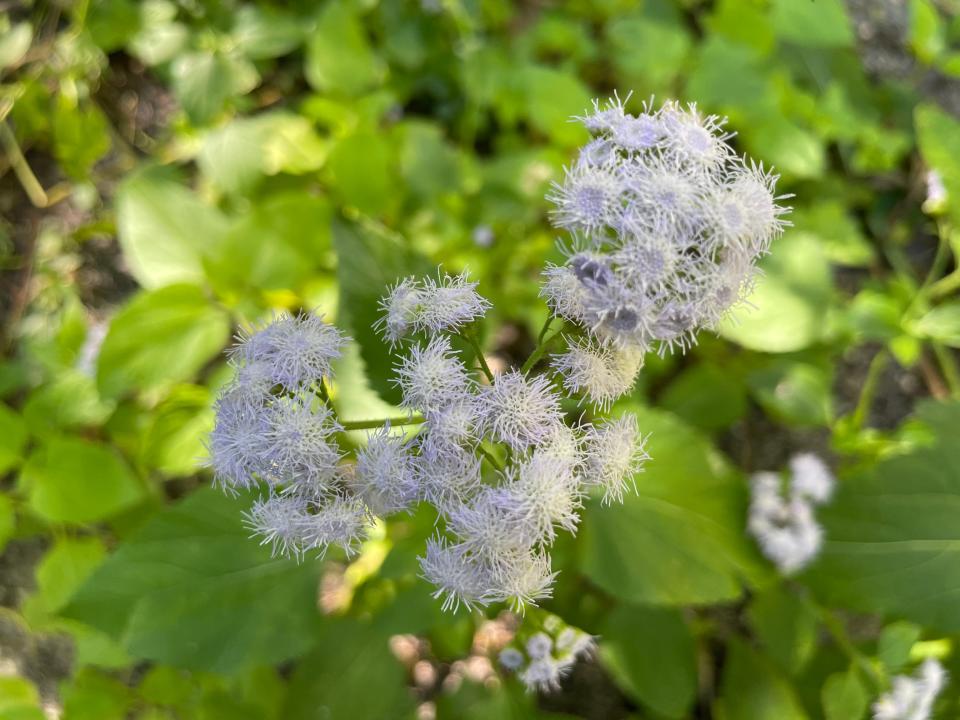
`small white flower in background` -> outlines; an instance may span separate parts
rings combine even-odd
[[[474,227],[471,235],[473,243],[479,247],[484,248],[488,248],[493,244],[495,237],[493,229],[488,225],[481,224]]]
[[[792,457],[789,463],[791,474],[792,489],[794,493],[817,504],[824,504],[831,498],[835,484],[835,479],[827,465],[817,456],[812,453],[801,453]]]
[[[522,667],[525,662],[525,658],[522,652],[512,647],[507,647],[502,650],[499,655],[499,661],[506,669],[515,671]]]
[[[914,676],[898,675],[893,678],[891,691],[881,696],[873,706],[873,720],[931,720],[935,700],[947,683],[947,673],[939,662],[932,658],[927,658]]]
[[[925,178],[927,187],[927,196],[923,203],[922,208],[924,212],[933,215],[937,215],[942,213],[946,210],[948,201],[948,194],[940,174],[935,168],[927,171]]]
[[[748,530],[757,540],[764,555],[774,563],[783,574],[790,575],[805,567],[818,555],[823,543],[823,530],[815,518],[814,507],[828,501],[832,493],[835,481],[829,470],[821,460],[812,454],[806,453],[794,456],[790,462],[790,478],[786,486],[779,473],[757,472],[751,479],[751,500],[748,519]]]
[[[526,650],[529,657],[534,660],[541,660],[549,656],[553,648],[553,641],[551,637],[541,631],[531,636],[527,641],[526,646]]]
[[[607,410],[614,401],[631,390],[643,362],[641,353],[633,348],[622,348],[608,344],[602,344],[590,339],[571,341],[566,352],[553,356],[553,367],[562,377],[565,388],[571,393],[582,393],[602,410]]]
[[[597,137],[587,144],[548,197],[555,205],[552,216],[556,225],[569,231],[574,239],[566,268],[548,267],[541,292],[555,313],[577,323],[598,338],[643,349],[657,348],[660,352],[692,345],[700,328],[713,328],[727,312],[750,292],[756,261],[768,251],[771,241],[783,232],[786,209],[777,203],[786,196],[775,196],[776,174],[735,155],[727,141],[732,135],[724,131],[725,119],[700,113],[695,106],[668,101],[657,111],[647,102],[637,118],[625,112],[624,103],[617,97],[605,105],[595,102],[593,112],[578,119]]]

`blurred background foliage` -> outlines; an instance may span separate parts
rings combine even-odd
[[[956,0],[569,0],[337,0],[286,2],[222,0],[0,2],[0,346],[0,718],[306,720],[312,718],[680,718],[857,720],[893,674],[926,656],[939,657],[960,678],[960,403],[960,271],[960,17]],[[335,402],[348,420],[383,415],[397,399],[387,380],[391,360],[370,328],[383,287],[404,273],[468,267],[495,308],[486,325],[485,348],[500,368],[525,357],[547,312],[538,296],[538,272],[559,257],[543,194],[586,135],[569,117],[616,90],[642,99],[676,97],[729,117],[738,150],[777,166],[783,192],[795,193],[793,227],[774,247],[749,310],[683,356],[649,359],[638,389],[623,405],[638,413],[654,459],[624,507],[589,506],[581,533],[558,544],[554,564],[563,572],[549,609],[601,639],[598,658],[579,665],[558,694],[536,698],[491,669],[491,628],[472,616],[443,614],[416,575],[416,559],[433,521],[420,513],[379,528],[356,561],[278,562],[248,537],[239,517],[244,501],[214,494],[201,464],[214,395],[228,377],[222,352],[235,328],[281,309],[317,308],[356,338],[339,370]],[[820,561],[795,581],[780,581],[743,532],[749,472],[777,468],[801,449],[819,452],[841,471],[841,491],[824,515],[828,541]],[[941,697],[937,717],[956,717],[960,682]],[[934,169],[945,192],[927,189]]]

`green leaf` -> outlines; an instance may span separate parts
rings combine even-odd
[[[772,22],[778,38],[800,45],[814,47],[853,47],[854,37],[842,0],[774,0],[772,4]]]
[[[304,73],[307,80],[315,90],[351,96],[358,95],[380,83],[385,78],[385,65],[371,48],[367,39],[364,27],[348,4],[339,0],[333,0],[324,5],[315,29],[307,42]]]
[[[287,702],[281,716],[286,720],[323,720],[327,718],[352,718],[356,720],[384,720],[407,717],[413,712],[413,696],[407,687],[406,670],[389,650],[389,637],[357,621],[330,618],[317,640],[317,650],[299,664],[288,689]],[[375,692],[371,692],[371,678],[376,678]]]
[[[885,460],[841,481],[835,499],[819,511],[826,538],[822,556],[807,577],[819,596],[836,606],[900,617],[949,633],[960,631],[960,554],[960,447],[955,440],[960,421],[960,403],[926,403],[918,409],[918,418],[932,430],[933,444]]]
[[[139,4],[140,13],[139,28],[135,35],[131,38],[128,47],[130,52],[149,67],[170,61],[182,51],[189,38],[189,33],[186,26],[176,21],[178,7],[170,0],[145,0]]]
[[[861,720],[866,713],[869,697],[855,667],[851,668],[845,672],[832,674],[827,679],[822,689],[822,704],[826,720]]]
[[[52,120],[53,144],[54,154],[63,170],[75,180],[86,180],[94,164],[109,151],[111,145],[107,121],[97,106],[90,105],[78,106],[60,94],[55,105]]]
[[[627,602],[671,605],[711,603],[739,598],[744,580],[761,580],[767,573],[745,534],[746,484],[713,447],[700,435],[669,414],[645,408],[636,408],[640,430],[651,435],[648,447],[651,457],[644,473],[636,477],[638,496],[629,495],[623,504],[604,508],[595,502],[589,504],[585,513],[580,544],[582,573],[606,591]]]
[[[253,664],[275,664],[303,654],[316,643],[320,619],[315,605],[319,566],[314,560],[301,563],[271,557],[269,550],[250,537],[241,517],[250,500],[240,501],[226,497],[212,489],[202,489],[154,517],[99,567],[75,596],[62,614],[83,621],[121,640],[131,656],[197,670],[231,673]]]
[[[13,503],[9,496],[5,494],[0,494],[0,553],[2,553],[8,541],[12,537],[16,527],[16,515]]]
[[[197,161],[202,173],[222,190],[229,193],[248,193],[254,189],[264,176],[286,171],[300,173],[320,168],[327,157],[326,145],[321,141],[305,118],[287,113],[277,112],[250,118],[237,118],[225,126],[209,132],[205,137]]]
[[[47,435],[60,433],[65,429],[101,425],[114,410],[114,403],[101,398],[97,389],[95,379],[83,372],[72,368],[61,370],[55,378],[31,392],[23,408],[23,418],[32,433],[39,435]]]
[[[914,120],[917,136],[917,143],[926,165],[937,171],[947,192],[948,210],[954,223],[960,223],[960,121],[931,104],[925,104],[917,107],[914,112]]]
[[[808,720],[804,712],[790,685],[765,658],[739,638],[731,638],[725,662],[720,699],[717,700],[714,714],[727,720]]]
[[[546,134],[554,141],[566,147],[574,147],[584,143],[590,136],[580,123],[570,122],[573,116],[584,114],[591,106],[591,94],[576,75],[544,66],[528,65],[520,70],[520,81],[526,105],[525,110],[526,116],[531,125]]]
[[[792,675],[798,673],[811,657],[816,647],[817,617],[812,608],[794,593],[782,586],[774,586],[763,591],[754,597],[747,614],[749,624],[769,655],[787,672]]]
[[[659,405],[677,415],[689,424],[707,431],[711,431],[727,427],[743,416],[747,405],[743,384],[717,365],[702,363],[693,366],[681,373],[667,388],[659,399]]]
[[[117,197],[118,233],[126,262],[137,281],[146,288],[156,288],[179,282],[201,283],[204,277],[201,260],[204,251],[217,243],[227,229],[227,220],[218,210],[203,203],[192,193],[178,183],[171,180],[168,173],[159,168],[149,168],[133,174],[121,184]]]
[[[645,86],[655,88],[665,88],[682,69],[691,47],[691,39],[682,22],[668,22],[639,15],[625,15],[616,18],[606,25],[605,31],[610,55],[622,87]]]
[[[790,352],[802,349],[819,340],[824,335],[824,314],[831,302],[832,282],[829,265],[819,244],[809,236],[789,233],[774,241],[771,253],[759,263],[764,274],[758,279],[755,292],[747,299],[754,308],[736,308],[734,315],[721,323],[720,332],[722,336],[749,349],[765,352]]]
[[[62,609],[74,593],[106,556],[106,550],[99,538],[92,537],[84,538],[61,538],[45,555],[36,569],[36,575],[39,599],[46,613],[55,613]]]
[[[83,668],[65,687],[63,691],[64,717],[74,720],[125,720],[128,716],[128,709],[133,701],[133,693],[125,684],[93,668]]]
[[[798,179],[814,179],[822,177],[826,166],[826,146],[821,138],[784,117],[782,111],[775,110],[751,119],[750,133],[745,133],[745,142],[752,155],[772,165],[780,172]],[[806,3],[811,0],[799,0]]]
[[[442,194],[457,192],[461,183],[459,157],[455,148],[446,142],[438,126],[421,122],[411,122],[404,125],[402,145],[399,157],[401,174],[412,193],[428,200]]]
[[[133,389],[144,391],[192,378],[199,369],[221,352],[229,339],[230,323],[226,314],[211,303],[200,288],[190,285],[172,285],[160,289],[139,294],[114,317],[102,346],[98,362],[98,383],[103,395],[115,397]]]
[[[283,11],[266,6],[244,5],[236,13],[236,20],[232,33],[233,38],[242,53],[251,59],[266,59],[278,57],[290,53],[302,43],[305,35],[304,25],[301,20]]]
[[[780,362],[772,362],[749,374],[746,380],[756,399],[771,416],[785,423],[800,426],[828,425],[833,419],[832,377],[828,368],[811,364],[784,360]]]
[[[339,322],[358,343],[371,385],[384,400],[398,406],[401,399],[398,388],[390,382],[393,372],[394,359],[380,335],[372,328],[380,315],[379,302],[390,286],[405,276],[427,274],[429,267],[425,259],[392,237],[380,237],[358,227],[339,222],[334,224],[333,238],[338,258],[337,275],[340,292],[338,305],[340,310]]]
[[[234,95],[251,90],[258,82],[257,72],[237,58],[214,52],[203,51],[186,53],[177,57],[172,65],[172,88],[193,125],[206,125],[216,118],[222,111],[228,99]]]
[[[402,188],[396,183],[395,153],[393,147],[382,134],[363,131],[344,138],[333,147],[328,162],[328,168],[333,178],[335,192],[343,204],[356,207],[361,211],[373,215],[382,215],[402,199]]]
[[[17,413],[4,404],[0,403],[0,477],[21,461],[28,438],[27,428],[23,418]]]
[[[0,675],[0,720],[34,720],[35,717],[41,720],[45,717],[39,707],[39,695],[34,685],[27,680],[18,676]],[[38,710],[39,716],[27,714],[34,709]]]
[[[698,59],[687,80],[687,95],[709,107],[714,107],[742,113],[746,110],[754,112],[773,106],[773,91],[760,57],[756,51],[741,44],[732,42],[718,35],[712,35],[700,46]]]
[[[932,339],[952,347],[960,347],[960,300],[946,302],[934,308],[915,321],[909,324],[909,329],[915,336]]]
[[[924,63],[933,63],[947,48],[943,23],[940,18],[939,12],[935,4],[929,0],[910,0],[909,4],[911,9],[909,44],[915,55]]]
[[[601,658],[620,686],[632,696],[657,713],[669,718],[686,717],[695,697],[697,677],[694,640],[679,610],[626,605],[617,607],[609,615],[602,629]]]
[[[896,621],[884,627],[877,641],[877,656],[890,673],[896,673],[906,665],[910,658],[910,653],[913,646],[921,637],[922,629],[915,624],[907,621]]]
[[[151,413],[150,424],[144,437],[143,452],[143,461],[150,467],[169,477],[186,476],[196,472],[201,458],[206,456],[204,441],[213,427],[213,413],[210,393],[206,388],[195,386],[181,386],[166,400]]]
[[[288,191],[266,197],[258,201],[247,214],[237,220],[206,264],[206,270],[212,284],[219,294],[227,298],[247,297],[257,290],[296,289],[315,275],[321,263],[331,263],[331,221],[333,209],[327,200],[296,191]]]
[[[54,437],[39,447],[30,455],[21,473],[20,481],[28,496],[28,507],[41,517],[52,522],[87,523],[99,521],[135,505],[144,498],[144,487],[127,465],[115,452],[99,444],[75,438],[58,438]]]

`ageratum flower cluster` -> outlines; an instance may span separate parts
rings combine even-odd
[[[322,382],[332,376],[331,362],[338,357],[347,338],[317,315],[305,314],[281,317],[253,332],[242,334],[230,357],[236,375],[216,402],[216,423],[207,444],[215,481],[226,492],[265,487],[267,495],[256,502],[247,516],[248,525],[280,554],[299,556],[312,549],[322,553],[332,544],[353,552],[369,524],[369,512],[362,498],[353,492],[340,462],[342,454],[334,436],[343,429],[322,399]]]
[[[725,119],[700,113],[694,104],[685,107],[671,100],[655,111],[649,103],[638,117],[625,112],[623,102],[615,99],[603,105],[595,101],[593,112],[578,119],[595,135],[548,197],[555,205],[553,222],[573,235],[566,264],[547,268],[542,292],[554,313],[587,328],[597,339],[643,350],[685,348],[694,342],[698,329],[711,328],[751,291],[756,262],[787,224],[782,217],[789,210],[777,203],[787,196],[775,196],[777,175],[736,155],[726,141],[733,135],[724,131]]]
[[[452,346],[451,336],[482,315],[488,306],[465,276],[422,281],[411,278],[399,282],[382,301],[383,316],[379,325],[387,342],[399,344],[417,330],[422,338],[406,346],[394,380],[402,392],[404,408],[423,414],[424,424],[412,442],[396,446],[393,465],[408,468],[418,497],[436,507],[443,529],[429,541],[421,563],[423,576],[434,584],[445,609],[507,601],[518,609],[551,595],[554,577],[548,552],[559,531],[576,532],[583,498],[591,487],[598,487],[605,502],[620,500],[647,458],[635,417],[628,414],[614,421],[572,428],[566,425],[560,408],[561,395],[547,377],[509,370],[482,384]],[[398,476],[383,474],[381,484]]]
[[[872,706],[874,720],[930,720],[933,716],[934,705],[938,696],[947,684],[948,676],[942,665],[935,658],[927,658],[921,665],[914,676],[898,675],[893,678],[891,691],[882,695]]]

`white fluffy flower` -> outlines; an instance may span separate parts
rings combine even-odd
[[[341,348],[349,340],[338,329],[324,321],[323,317],[309,313],[302,313],[296,316],[281,315],[262,328],[254,331],[241,333],[238,345],[231,351],[235,362],[246,364],[258,363],[270,371],[274,384],[280,384],[289,390],[294,391],[305,385],[309,385],[331,375],[331,362],[341,356]]]
[[[519,532],[523,532],[529,544],[549,545],[555,540],[557,527],[575,534],[579,520],[579,511],[582,506],[581,499],[580,478],[575,474],[576,465],[552,453],[535,451],[530,459],[522,463],[517,471],[508,475],[508,481],[492,492],[496,502],[512,518]]]
[[[424,499],[433,504],[442,515],[448,515],[473,500],[482,486],[481,477],[481,460],[476,454],[455,446],[433,456],[422,454],[414,458],[414,471],[417,484]]]
[[[552,588],[557,574],[551,570],[550,556],[543,552],[530,550],[521,552],[517,551],[497,557],[496,562],[491,570],[493,584],[484,596],[492,602],[509,602],[514,610],[522,613],[527,604],[536,606],[538,601],[552,596]]]
[[[791,479],[791,490],[795,495],[806,499],[816,504],[823,504],[829,500],[833,492],[835,484],[835,479],[827,466],[819,457],[811,453],[803,453],[793,456],[790,461]]]
[[[476,395],[466,394],[435,410],[427,411],[420,443],[421,450],[426,457],[434,459],[443,454],[452,452],[457,449],[474,445],[478,441],[479,426],[482,419],[481,409]]]
[[[261,473],[263,479],[277,485],[301,484],[324,493],[335,474],[341,455],[332,435],[342,429],[334,419],[332,411],[322,405],[311,407],[312,403],[303,399],[279,398],[265,410],[264,446],[264,469]]]
[[[307,546],[319,549],[323,555],[329,545],[339,545],[348,556],[356,553],[358,544],[366,536],[370,518],[364,503],[358,497],[349,497],[336,497],[331,501],[319,506],[304,524],[304,539]]]
[[[484,426],[496,441],[505,443],[515,450],[523,450],[542,443],[549,438],[561,421],[559,398],[551,388],[548,380],[542,376],[528,378],[517,370],[496,375],[493,384],[482,388],[480,400],[485,413]]]
[[[355,490],[376,514],[383,516],[407,509],[416,500],[418,493],[417,480],[414,473],[414,463],[409,444],[402,435],[392,434],[388,424],[369,436],[367,445],[357,451],[355,470],[352,483]]]
[[[477,283],[469,280],[466,273],[456,275],[446,275],[436,280],[429,278],[419,281],[413,278],[406,278],[398,282],[380,302],[382,314],[375,326],[393,346],[409,332],[423,331],[433,334],[443,331],[454,331],[484,315],[491,305],[476,292]]]
[[[551,658],[545,658],[540,660],[533,660],[520,674],[520,678],[529,690],[535,690],[545,692],[551,692],[559,689],[561,680],[566,669],[564,665]]]
[[[623,348],[601,344],[592,339],[571,341],[566,352],[553,356],[553,366],[563,377],[564,386],[571,393],[583,393],[602,410],[606,410],[617,399],[631,390],[643,362],[641,353],[632,347]]]
[[[462,604],[470,610],[476,605],[486,605],[484,596],[489,584],[485,571],[462,547],[449,545],[443,538],[429,538],[425,555],[419,558],[422,576],[436,587],[433,597],[443,599],[443,610],[456,610]]]
[[[403,394],[403,406],[411,410],[418,409],[428,412],[437,411],[457,400],[462,399],[473,385],[464,366],[452,350],[449,339],[443,336],[436,336],[425,346],[420,345],[412,347],[396,371],[396,376],[393,382],[400,387]]]
[[[413,278],[404,278],[396,283],[379,303],[382,314],[374,326],[392,346],[396,345],[403,337],[413,330],[416,325],[423,300],[423,289]]]
[[[620,418],[587,429],[584,445],[584,451],[586,459],[585,484],[596,486],[604,491],[602,503],[622,502],[624,494],[630,487],[636,492],[635,475],[643,471],[643,467],[649,456],[644,449],[646,440],[640,433],[635,415],[625,412]]]
[[[931,720],[935,700],[947,683],[947,675],[941,664],[933,658],[929,658],[924,661],[916,675],[912,676],[898,675],[893,678],[891,691],[882,695],[873,706],[873,720]]]
[[[305,528],[309,518],[307,498],[303,494],[294,493],[287,495],[275,496],[259,499],[255,502],[250,511],[245,514],[245,521],[250,530],[261,537],[261,545],[270,544],[273,556],[290,556],[301,557],[307,548]]]

